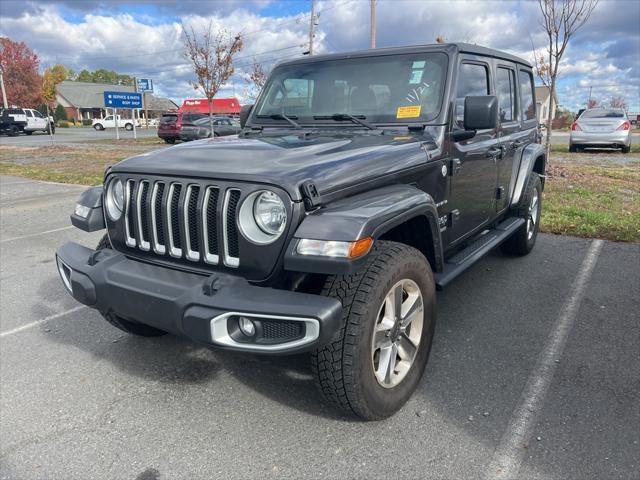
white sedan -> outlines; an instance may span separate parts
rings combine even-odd
[[[102,119],[94,119],[92,123],[93,128],[98,131],[104,130],[107,128],[116,128],[116,120],[114,115],[109,115]],[[140,126],[139,122],[136,120],[128,118],[122,118],[119,114],[117,117],[117,125],[119,128],[123,128],[127,130],[133,130],[134,122],[136,127]]]

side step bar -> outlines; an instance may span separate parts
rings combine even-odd
[[[468,246],[451,257],[445,262],[443,271],[434,274],[436,287],[440,291],[490,251],[504,241],[520,227],[525,223],[525,219],[516,217],[506,219],[491,230],[486,231],[477,237]]]

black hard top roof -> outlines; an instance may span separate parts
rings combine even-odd
[[[341,53],[309,56],[282,62],[278,65],[285,65],[316,62],[320,61],[364,57],[388,55],[395,55],[420,52],[432,52],[443,51],[449,53],[468,53],[502,59],[514,62],[531,68],[531,64],[527,61],[521,58],[502,51],[476,45],[464,43],[446,43],[444,44],[434,44],[381,48]]]

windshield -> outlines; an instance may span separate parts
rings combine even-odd
[[[253,123],[287,123],[277,116],[283,114],[301,123],[308,123],[331,120],[331,116],[337,114],[357,116],[370,122],[390,124],[394,123],[425,122],[433,121],[440,112],[446,77],[447,57],[444,53],[417,53],[411,54],[330,60],[313,63],[286,65],[275,69],[270,77],[256,106]]]
[[[579,117],[584,118],[624,118],[625,114],[622,110],[602,109],[591,109],[586,111]]]

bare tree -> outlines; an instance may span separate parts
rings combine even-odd
[[[609,103],[609,107],[612,108],[618,108],[622,109],[626,111],[628,107],[623,97],[621,96],[614,96],[610,99]]]
[[[600,106],[600,102],[596,99],[594,98],[590,98],[587,102],[587,109],[591,109]]]
[[[542,56],[534,55],[536,73],[545,86],[549,87],[549,94],[551,99],[555,98],[557,81],[561,60],[572,37],[588,20],[597,5],[598,0],[538,0],[540,10],[542,15],[541,24],[546,34],[548,43]],[[546,124],[547,129],[545,146],[547,158],[550,159],[550,149],[553,108],[549,108]]]
[[[207,26],[202,32],[196,32],[192,26],[188,28],[183,25],[183,40],[185,51],[185,56],[191,63],[194,69],[196,80],[190,82],[195,90],[200,90],[208,100],[210,130],[214,136],[212,104],[213,99],[221,87],[234,74],[233,57],[243,48],[243,40],[240,33],[230,37],[225,30],[215,31],[211,20]]]
[[[268,73],[262,65],[254,58],[253,62],[248,73],[248,77],[246,81],[247,87],[245,90],[245,96],[252,101],[255,101],[266,82]]]

